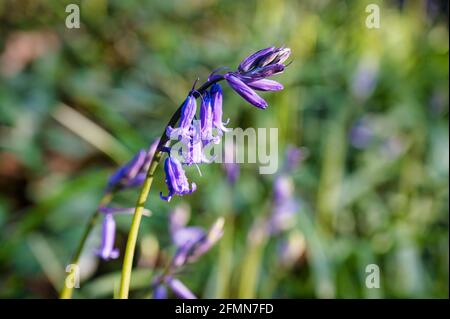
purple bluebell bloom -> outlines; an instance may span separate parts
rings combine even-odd
[[[200,130],[201,140],[208,143],[213,140],[213,114],[210,95],[207,91],[203,96],[200,109]]]
[[[291,177],[287,175],[281,175],[276,177],[274,184],[274,200],[272,213],[269,222],[269,231],[272,233],[277,233],[286,229],[287,229],[293,225],[295,221],[295,216],[299,208],[299,205],[297,201],[294,197],[294,185]]]
[[[227,178],[227,179],[230,184],[234,184],[237,180],[239,178],[240,172],[240,165],[234,161],[235,155],[236,145],[233,140],[232,142],[227,138],[226,140],[225,138],[224,148],[223,167],[225,171]]]
[[[238,69],[241,72],[246,72],[257,67],[258,67],[258,63],[261,59],[269,54],[273,53],[276,48],[274,47],[267,47],[269,48],[262,49],[252,54],[247,57],[239,64]]]
[[[283,89],[284,88],[282,84],[273,80],[265,79],[260,79],[262,80],[257,80],[252,82],[248,82],[247,85],[253,89],[261,91],[278,91]]]
[[[308,154],[308,149],[306,148],[300,148],[290,145],[289,145],[286,150],[285,157],[284,171],[288,173],[292,172],[301,162],[307,158]]]
[[[155,290],[154,288],[153,297],[155,299],[167,299],[168,297],[167,289],[164,285],[160,284],[161,285],[156,286]]]
[[[166,176],[165,182],[166,182],[168,189],[168,196],[163,196],[161,192],[160,196],[163,200],[170,201],[173,195],[180,195],[180,196],[194,192],[196,189],[196,184],[192,182],[190,187],[189,183],[184,170],[181,163],[177,159],[170,156],[166,158],[164,168]]]
[[[154,291],[154,297],[156,298],[162,295],[159,290],[166,285],[171,289],[176,296],[185,299],[192,299],[197,297],[178,279],[173,277],[182,267],[189,263],[195,262],[199,257],[205,253],[220,239],[223,234],[224,218],[219,218],[209,230],[205,232],[204,228],[193,226],[186,227],[190,214],[188,206],[182,205],[178,205],[171,213],[169,217],[169,227],[173,243],[177,248],[170,264],[162,275],[155,277],[152,284]]]
[[[114,218],[112,214],[105,214],[102,226],[102,240],[100,249],[95,253],[104,260],[114,259],[118,258],[119,254],[119,250],[116,248],[114,248],[115,237],[116,225]]]
[[[191,137],[180,142],[185,146],[181,149],[182,153],[182,164],[190,165],[195,164],[199,164],[203,162],[203,156],[201,136],[200,127],[199,129],[198,121],[194,121],[194,123],[190,129],[190,133]]]
[[[224,77],[232,88],[240,95],[251,104],[263,109],[267,108],[267,102],[254,92],[253,89],[263,91],[277,91],[283,89],[283,86],[278,82],[270,80],[266,80],[266,78],[283,72],[285,68],[284,62],[287,60],[291,52],[289,48],[284,48],[268,47],[270,48],[263,49],[249,56],[241,62],[238,68],[238,72],[230,72],[224,75]]]
[[[177,296],[182,299],[197,299],[197,297],[179,280],[175,278],[169,278],[167,281],[168,285],[174,293]]]
[[[228,83],[233,89],[237,93],[242,97],[248,102],[253,105],[259,108],[264,109],[268,106],[267,102],[263,99],[256,93],[234,73],[228,73],[224,75],[224,77]]]
[[[364,149],[368,147],[374,138],[374,132],[372,123],[370,118],[362,118],[357,120],[350,130],[349,137],[351,145],[358,149]]]
[[[121,167],[113,174],[111,176],[107,184],[106,191],[112,191],[113,189],[129,187],[138,183],[133,179],[137,178],[140,171],[145,162],[147,153],[143,148],[133,157],[133,159]]]
[[[279,47],[281,48],[272,47],[268,47],[270,48],[263,49],[255,53],[244,59],[241,63],[238,68],[239,74],[243,76],[248,78],[253,77],[253,79],[262,78],[270,76],[279,73],[283,71],[285,66],[284,66],[283,62],[285,62],[290,55],[291,51],[289,48]]]
[[[113,173],[109,179],[105,192],[109,192],[142,185],[146,177],[147,171],[149,167],[157,146],[159,142],[159,138],[151,144],[147,152],[143,148],[127,163],[122,166]]]
[[[222,108],[223,102],[222,88],[219,84],[215,83],[210,89],[211,103],[213,114],[213,127],[217,129],[220,136],[225,132],[229,131],[230,130],[224,126],[229,122],[224,123],[222,118],[223,116],[223,112]]]
[[[196,99],[191,92],[187,97],[182,106],[179,127],[176,128],[168,127],[166,133],[169,138],[175,138],[183,140],[190,138],[190,129],[191,125],[196,113],[197,105]]]
[[[198,258],[204,254],[222,237],[223,234],[224,218],[219,218],[207,233],[201,228],[187,227],[186,234],[184,237],[185,241],[184,243],[180,240],[178,243],[178,249],[172,261],[172,266],[178,268],[187,263],[195,262]]]

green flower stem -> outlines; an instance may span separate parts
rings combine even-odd
[[[73,256],[71,262],[72,265],[77,265],[85,244],[89,235],[96,224],[98,220],[100,214],[98,208],[91,216],[87,224],[80,241],[74,255]],[[68,274],[64,282],[63,288],[60,293],[60,299],[72,299],[73,289],[72,285],[67,285],[66,282],[69,278],[70,274]],[[99,207],[105,206],[112,200],[113,194],[111,193],[106,193],[103,197],[100,203]]]
[[[159,151],[154,155],[145,180],[139,196],[137,202],[127,241],[123,264],[119,293],[119,298],[124,300],[128,298],[132,267],[133,263],[134,255],[138,233],[144,207],[146,201],[153,181],[154,173],[159,163],[163,153]]]

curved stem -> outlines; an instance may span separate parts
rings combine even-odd
[[[92,230],[96,224],[100,214],[98,208],[91,216],[87,224],[80,241],[70,263],[72,265],[77,265],[85,244]],[[70,278],[70,272],[66,277],[64,284],[59,297],[62,299],[71,299],[73,292],[73,285],[68,285],[67,282]],[[111,193],[106,193],[101,200],[99,207],[105,206],[112,200],[113,194]]]
[[[180,105],[167,124],[161,137],[148,171],[140,193],[137,202],[127,241],[124,257],[119,292],[119,299],[127,299],[129,294],[129,289],[133,262],[137,238],[145,202],[146,202],[152,184],[155,171],[162,157],[162,150],[169,140],[165,132],[168,126],[175,126],[179,119],[180,118],[182,105]],[[197,98],[201,96],[210,86],[219,81],[223,80],[223,76],[219,75],[215,75],[206,82],[197,90],[193,91],[193,95]]]

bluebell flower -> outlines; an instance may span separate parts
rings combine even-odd
[[[268,103],[252,90],[267,91],[275,91],[282,90],[283,86],[279,83],[275,81],[266,79],[266,78],[283,72],[286,66],[283,64],[287,59],[291,52],[289,48],[284,48],[268,47],[270,48],[263,49],[245,58],[240,64],[237,72],[230,72],[224,75],[224,77],[230,86],[249,103],[259,108],[265,109]]]
[[[252,54],[247,57],[239,64],[238,69],[241,72],[246,72],[257,67],[259,62],[261,59],[269,54],[273,53],[276,48],[272,46],[264,49],[262,49]]]
[[[229,122],[224,123],[222,118],[223,116],[223,98],[222,89],[220,85],[216,83],[210,88],[211,103],[213,114],[213,127],[217,129],[218,133],[220,136],[225,132],[229,131],[230,130],[224,126]]]
[[[167,299],[168,297],[167,286],[174,294],[174,295],[182,299],[198,299],[189,288],[183,283],[179,279],[175,278],[171,275],[165,275],[157,277],[154,281],[152,286],[154,287],[153,298],[156,299]]]
[[[169,156],[165,159],[164,168],[166,176],[165,181],[167,185],[168,189],[168,195],[164,196],[160,192],[160,196],[163,200],[170,201],[173,195],[180,195],[180,196],[194,192],[196,189],[196,184],[194,183],[189,184],[184,170],[181,163],[175,157]]]
[[[116,248],[114,248],[115,239],[116,225],[113,214],[105,214],[102,226],[102,233],[101,248],[95,253],[104,260],[114,259],[118,258],[119,254],[119,250]]]
[[[285,66],[283,63],[287,60],[290,55],[291,51],[289,48],[279,47],[281,48],[272,47],[260,50],[246,58],[242,61],[238,68],[239,74],[244,77],[256,79],[271,76],[275,74],[279,73],[283,71]]]
[[[137,178],[139,179],[138,175],[146,159],[146,151],[142,148],[129,162],[122,166],[114,173],[110,177],[107,184],[106,191],[112,191],[113,189],[130,187],[130,185],[134,185],[138,183],[134,180]]]
[[[205,253],[222,237],[223,233],[224,219],[220,217],[213,225],[207,233],[203,229],[196,227],[187,227],[178,231],[178,234],[174,234],[174,236],[177,240],[176,244],[178,248],[172,260],[172,267],[178,268],[188,263],[194,262]]]
[[[105,192],[111,192],[117,190],[121,190],[132,187],[140,186],[144,181],[151,161],[154,155],[157,146],[159,142],[159,138],[151,144],[147,152],[143,149],[139,150],[137,154],[128,162],[122,166],[117,169],[109,178]]]
[[[253,89],[261,91],[278,91],[283,89],[284,88],[282,84],[276,81],[267,79],[260,79],[262,80],[257,80],[252,82],[248,82],[247,85]]]
[[[233,90],[237,93],[248,102],[253,105],[259,108],[264,109],[268,106],[267,102],[262,98],[250,87],[240,79],[236,73],[226,73],[224,77]]]
[[[168,285],[174,293],[177,296],[182,299],[197,299],[197,298],[180,280],[175,278],[170,277],[166,280]]]
[[[102,225],[102,237],[100,247],[96,252],[96,255],[105,260],[116,259],[119,255],[119,250],[116,248],[114,248],[116,228],[116,225],[114,217],[115,214],[133,214],[135,209],[135,208],[104,207],[100,207],[99,212],[103,214],[104,217]],[[147,209],[143,209],[143,216],[150,216],[151,212]]]
[[[159,284],[161,285],[156,286],[153,293],[153,298],[156,299],[167,299],[168,297],[167,289],[163,284]]]
[[[237,180],[240,174],[240,165],[234,161],[235,157],[236,144],[228,139],[225,139],[224,148],[224,156],[223,167],[225,171],[227,179],[230,184],[234,184]]]
[[[155,277],[152,284],[154,290],[153,294],[154,298],[166,298],[167,294],[166,285],[177,297],[185,299],[193,299],[197,297],[178,279],[174,277],[184,265],[197,261],[199,257],[206,253],[223,235],[224,218],[219,218],[208,231],[196,226],[187,226],[190,214],[189,206],[185,205],[179,205],[169,214],[169,228],[173,243],[177,249],[169,265],[162,275]]]
[[[207,92],[203,95],[200,110],[200,130],[201,140],[206,144],[213,140],[213,112],[209,92]]]
[[[169,138],[175,138],[181,140],[186,140],[190,138],[190,131],[191,125],[196,113],[197,105],[196,99],[192,92],[187,96],[182,106],[179,126],[177,128],[173,128],[170,126],[167,127],[166,133]]]

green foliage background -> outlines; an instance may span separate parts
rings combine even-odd
[[[202,167],[203,177],[189,169],[188,176],[198,184],[198,192],[166,203],[158,198],[159,191],[165,191],[161,168],[147,205],[154,213],[141,224],[138,259],[132,285],[132,297],[148,298],[153,267],[158,272],[172,253],[167,226],[168,211],[181,202],[190,203],[192,214],[191,223],[207,227],[219,216],[226,216],[225,236],[213,250],[179,276],[199,297],[327,298],[448,297],[448,178],[449,158],[448,121],[448,1],[390,1],[230,1],[196,0],[140,1],[100,0],[78,1],[0,1],[0,297],[54,298],[62,284],[66,265],[80,237],[84,224],[100,200],[108,174],[161,134],[162,129],[197,77],[204,81],[211,70],[221,66],[235,67],[247,54],[269,45],[286,45],[292,49],[292,63],[278,79],[286,89],[276,94],[264,94],[271,106],[265,111],[255,109],[226,88],[224,113],[234,127],[279,127],[281,161],[286,144],[307,147],[309,155],[293,175],[298,198],[302,201],[296,226],[288,233],[255,247],[248,237],[255,220],[270,213],[273,176],[258,175],[257,165],[243,164],[237,185],[230,187],[219,164]],[[75,297],[110,298],[116,286],[122,260],[101,262],[93,255],[100,235],[97,227],[82,258],[82,284]],[[284,265],[278,255],[278,244],[294,234],[305,241],[299,258],[292,264]],[[372,141],[362,149],[350,144],[351,129],[360,120],[370,126]],[[81,4],[81,29],[65,28],[66,4]],[[365,266],[372,263],[380,266],[381,289],[365,288]],[[370,2],[380,5],[381,29],[366,28],[366,7]],[[117,244],[122,255],[131,216],[119,216]],[[114,201],[119,205],[133,205],[139,190],[130,190]],[[372,76],[373,84],[364,92],[364,79]],[[437,4],[447,9],[434,11]]]

